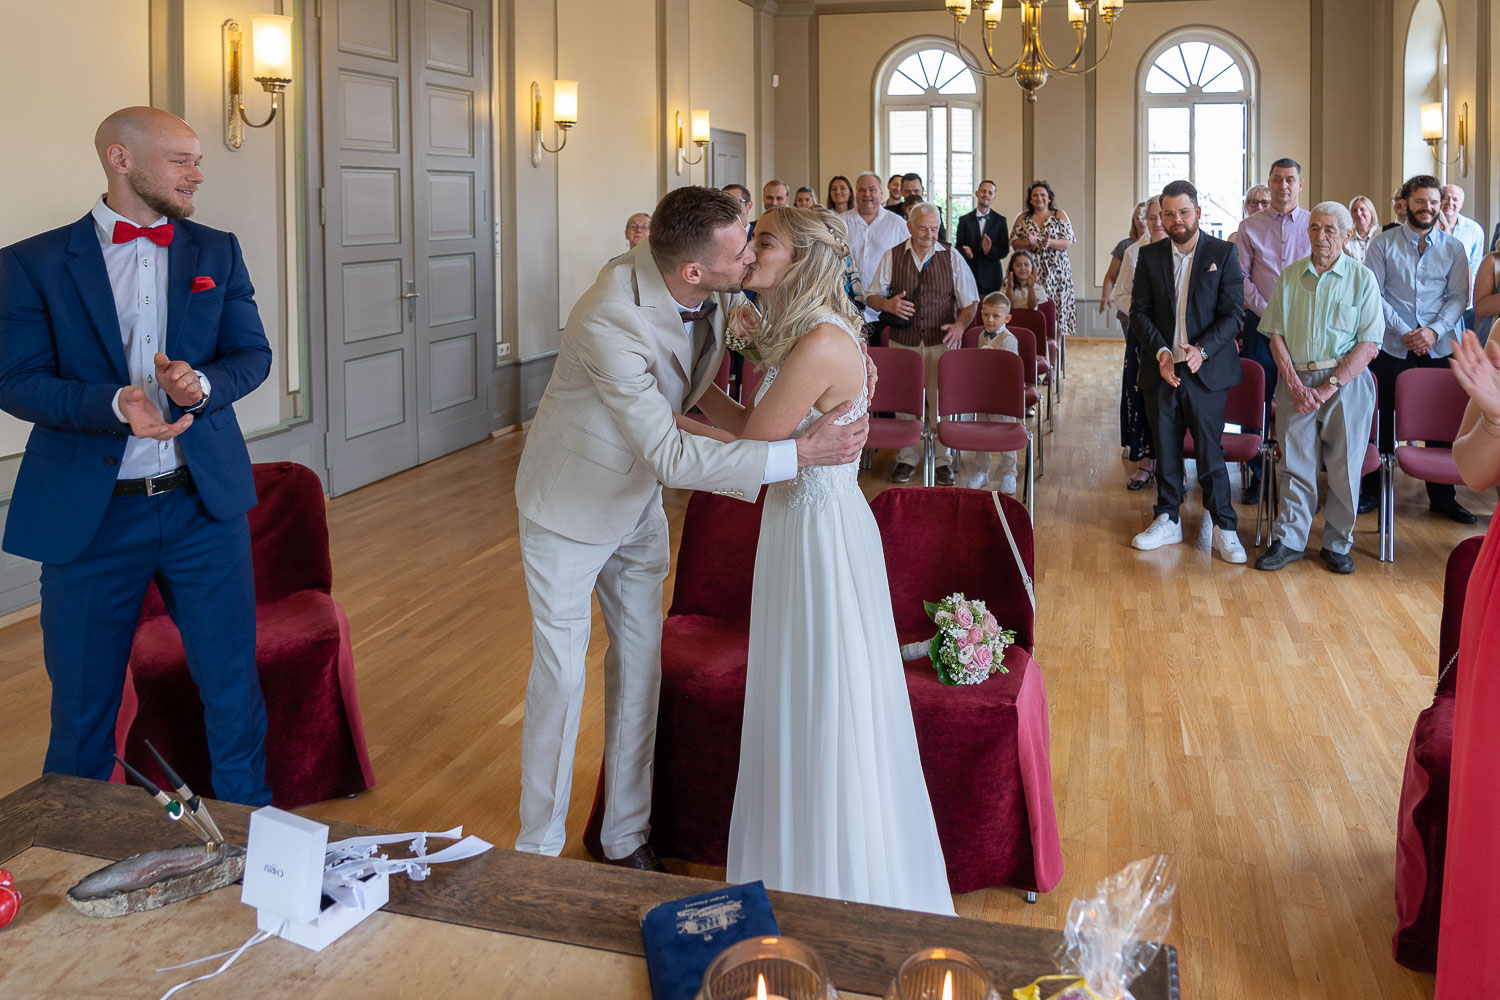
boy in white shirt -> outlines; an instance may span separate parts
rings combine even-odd
[[[971,488],[985,488],[988,483],[998,480],[1000,492],[1014,496],[1017,489],[1017,451],[988,453],[967,452],[962,456],[963,474],[961,481]],[[1007,328],[1011,310],[1011,301],[1004,292],[995,292],[985,296],[981,303],[980,313],[984,328],[979,338],[978,348],[1003,350],[1019,354],[1017,338]],[[980,419],[995,421],[1017,422],[1017,418],[997,415],[980,415]]]

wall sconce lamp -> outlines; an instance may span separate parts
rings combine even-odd
[[[710,140],[710,124],[709,111],[702,109],[695,109],[690,112],[690,141],[700,149],[698,159],[691,159],[687,157],[685,141],[683,116],[680,112],[676,112],[676,133],[677,173],[681,175],[684,166],[696,165],[703,162],[707,145]]]
[[[268,126],[275,119],[280,103],[280,96],[292,81],[293,54],[291,17],[280,15],[258,15],[251,18],[252,52],[252,76],[272,98],[270,113],[264,122],[254,123],[246,117],[242,97],[242,65],[244,57],[244,41],[239,23],[232,19],[225,22],[223,28],[226,92],[226,145],[231,149],[239,149],[243,143],[245,127],[260,128]]]
[[[542,151],[556,154],[565,147],[569,130],[578,123],[578,82],[571,80],[554,80],[553,122],[562,132],[562,140],[556,148],[546,147],[542,137],[542,107],[540,85],[535,80],[531,84],[532,120],[532,139],[531,162],[534,167],[540,167]]]
[[[1458,120],[1457,157],[1444,160],[1439,153],[1439,146],[1444,140],[1444,121],[1443,106],[1439,101],[1421,105],[1420,116],[1423,139],[1429,146],[1436,161],[1441,164],[1448,165],[1457,162],[1461,175],[1467,176],[1467,128],[1468,106],[1467,101],[1462,104]]]

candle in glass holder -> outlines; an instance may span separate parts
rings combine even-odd
[[[830,990],[820,958],[810,949],[796,941],[781,937],[759,937],[733,944],[712,961],[705,973],[698,1000],[828,1000]]]
[[[999,995],[989,975],[978,962],[963,952],[944,948],[929,948],[910,956],[901,966],[886,993],[886,1000],[999,1000]]]

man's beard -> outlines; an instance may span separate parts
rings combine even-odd
[[[133,192],[151,209],[170,219],[184,219],[190,217],[193,213],[195,206],[190,202],[184,207],[174,203],[169,199],[168,190],[154,187],[137,173],[131,173],[127,178]]]
[[[1198,231],[1198,226],[1193,226],[1185,231],[1180,237],[1176,231],[1169,230],[1168,234],[1174,244],[1179,245],[1183,245],[1191,241]]]
[[[1407,216],[1407,222],[1413,229],[1423,233],[1431,231],[1435,224],[1437,217],[1437,213],[1432,213],[1431,217],[1425,222],[1420,221],[1417,213],[1409,210]]]

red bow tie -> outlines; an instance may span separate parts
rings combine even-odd
[[[127,222],[119,221],[115,223],[113,234],[113,243],[118,244],[130,242],[138,238],[145,238],[159,246],[166,247],[172,242],[175,227],[170,223],[165,223],[149,228],[137,227]]]

